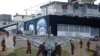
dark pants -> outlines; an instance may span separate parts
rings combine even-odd
[[[5,48],[7,47],[2,47],[2,51],[5,51]]]
[[[74,55],[74,50],[75,49],[71,48],[71,54]]]
[[[80,48],[82,48],[82,45],[80,45]]]
[[[14,42],[13,46],[17,45],[16,44],[16,42]]]
[[[27,49],[26,53],[29,54],[31,54],[31,49]]]
[[[87,47],[88,51],[90,48],[89,44]]]
[[[56,54],[55,50],[54,50],[51,55],[52,56],[56,56]]]
[[[98,52],[96,51],[94,51],[93,56],[97,56]]]

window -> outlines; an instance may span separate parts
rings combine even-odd
[[[69,32],[68,31],[68,25],[65,26],[65,31]]]
[[[79,26],[74,26],[75,28],[75,32],[79,32]]]
[[[67,5],[65,4],[63,4],[62,7],[62,9],[67,9]]]
[[[69,25],[69,32],[73,32],[74,30],[74,26],[73,25]]]
[[[80,26],[80,32],[84,32],[84,27],[82,26]]]
[[[87,33],[91,32],[90,31],[89,27],[85,27],[85,30],[83,30]]]

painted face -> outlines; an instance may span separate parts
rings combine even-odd
[[[41,18],[37,23],[37,28],[36,26],[37,31],[37,35],[46,35],[46,30],[47,32],[46,28],[47,28],[46,22],[44,18]]]
[[[34,26],[35,25],[31,24],[29,26],[29,31],[33,31],[34,30]]]
[[[24,29],[21,25],[21,31],[24,31]]]

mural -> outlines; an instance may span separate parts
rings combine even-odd
[[[47,26],[46,21],[44,18],[41,18],[41,19],[37,21],[36,27],[37,35],[47,35],[47,32],[46,34],[47,30]]]
[[[31,23],[29,26],[29,31],[31,31],[35,30],[34,27],[33,23],[32,25]]]
[[[24,29],[23,26],[21,26],[21,30],[23,33]]]

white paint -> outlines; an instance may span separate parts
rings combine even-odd
[[[34,27],[33,23],[32,25],[31,23],[29,26],[29,31],[35,30]]]
[[[41,18],[37,23],[36,30],[37,28],[37,35],[46,35],[46,26],[47,28],[46,22],[44,18]]]

